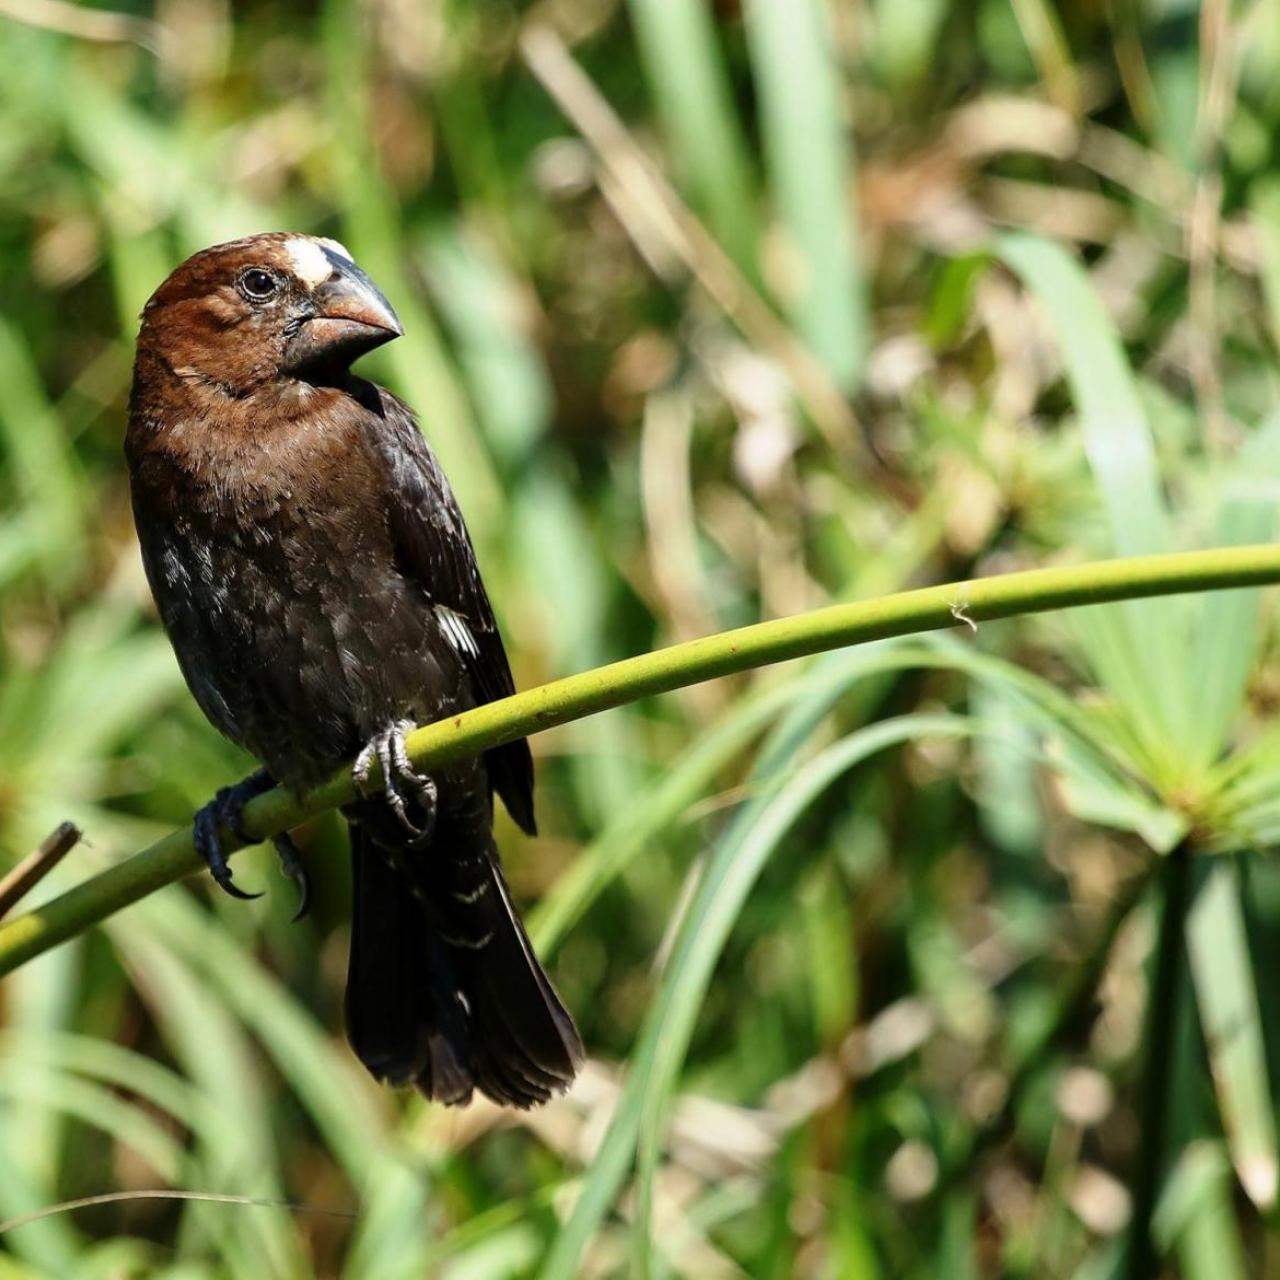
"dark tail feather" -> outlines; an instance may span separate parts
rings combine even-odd
[[[470,1011],[476,1085],[492,1098],[521,1108],[538,1104],[569,1087],[585,1055],[578,1032],[539,963],[512,902],[500,868],[490,860],[490,888],[484,896],[488,942],[481,947],[459,948],[453,953],[464,996]]]
[[[445,945],[428,927],[422,906],[360,824],[351,825],[353,861],[353,920],[346,998],[347,1034],[357,1055],[375,1077],[397,1085],[412,1084],[428,1073],[433,1083],[432,1095],[447,1103],[465,1104],[471,1098],[473,1075],[468,1056],[467,1014],[454,985],[447,980],[448,962]]]
[[[584,1055],[578,1033],[533,952],[494,857],[486,855],[479,885],[461,896],[451,893],[447,875],[426,901],[415,893],[415,881],[392,864],[359,823],[352,826],[354,891],[352,944],[346,999],[348,1034],[355,1052],[375,1077],[397,1084],[414,1083],[429,1097],[448,1104],[464,1104],[476,1086],[498,1102],[522,1108],[540,1104],[569,1086]],[[425,869],[446,854],[433,848],[413,855]]]

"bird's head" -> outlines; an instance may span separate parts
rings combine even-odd
[[[247,396],[263,384],[281,381],[324,383],[340,379],[356,358],[403,334],[401,324],[386,298],[337,241],[298,234],[268,233],[212,247],[193,255],[168,277],[144,307],[138,348],[159,358],[175,375],[217,387],[234,396]]]

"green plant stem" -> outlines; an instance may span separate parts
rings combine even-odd
[[[1132,1205],[1125,1273],[1127,1280],[1154,1280],[1159,1262],[1152,1234],[1152,1221],[1166,1159],[1170,1084],[1176,1055],[1174,1049],[1174,1028],[1182,978],[1184,933],[1191,881],[1191,844],[1184,839],[1167,856],[1160,876],[1163,899],[1145,1034],[1145,1057],[1140,1104],[1140,1142],[1132,1189]]]
[[[873,600],[835,606],[687,642],[556,681],[415,730],[406,740],[407,751],[416,766],[427,769],[629,702],[713,678],[853,644],[1063,608],[1127,599],[1280,583],[1280,546],[1260,545],[1162,556],[1142,557],[1023,572],[911,591]],[[201,868],[188,826],[46,904],[0,925],[0,976],[160,888]],[[245,829],[261,840],[356,798],[348,769],[300,798],[278,789],[250,801],[243,814]],[[228,851],[241,846],[224,832]]]

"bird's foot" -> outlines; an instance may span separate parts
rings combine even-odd
[[[229,895],[244,900],[260,897],[260,893],[247,893],[234,884],[223,846],[222,833],[224,829],[244,844],[255,843],[257,838],[243,828],[242,810],[250,800],[272,788],[275,781],[264,771],[260,771],[234,785],[220,789],[210,801],[197,812],[194,822],[194,849],[205,863],[216,882]]]
[[[272,843],[277,853],[282,872],[297,886],[299,897],[299,905],[292,919],[294,923],[299,922],[308,914],[311,903],[311,886],[309,877],[300,859],[299,852],[296,845],[287,833],[281,833],[272,838]]]
[[[373,794],[369,783],[373,762],[377,761],[381,770],[387,802],[414,845],[427,844],[434,829],[436,813],[437,791],[434,781],[427,775],[417,771],[408,757],[405,745],[405,732],[413,727],[410,721],[397,721],[373,736],[359,753],[352,769],[352,778],[358,792],[366,798]],[[419,822],[409,812],[409,801],[414,801],[423,816]]]

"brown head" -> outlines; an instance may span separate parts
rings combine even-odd
[[[353,360],[404,332],[390,304],[342,245],[333,240],[288,233],[269,233],[218,245],[195,254],[174,271],[145,305],[139,339],[138,377],[175,379],[240,400],[260,390],[284,391],[288,384],[328,384],[341,379]]]

